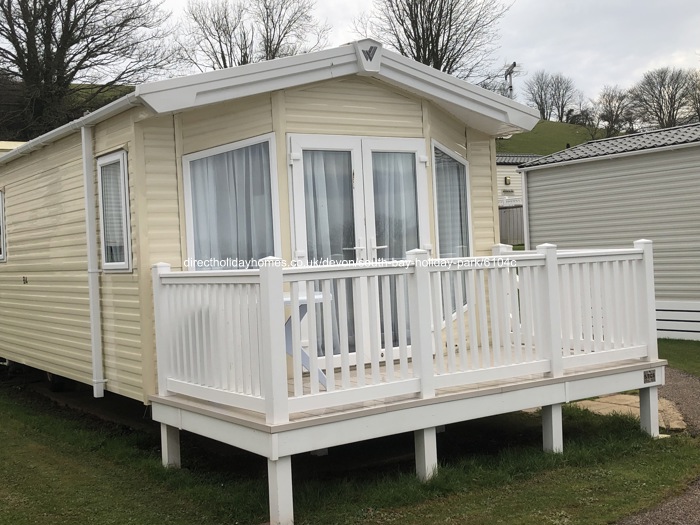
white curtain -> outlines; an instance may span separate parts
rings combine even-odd
[[[415,153],[398,152],[372,152],[375,218],[377,245],[388,247],[378,250],[378,258],[387,260],[405,259],[406,252],[419,247],[418,231]]]
[[[438,219],[439,243],[439,252],[441,257],[461,257],[469,255],[467,183],[465,166],[440,150],[436,148],[435,153],[436,187]]]
[[[200,259],[230,259],[246,262],[273,255],[274,251],[269,142],[256,144],[190,162],[194,232],[195,258]]]
[[[100,172],[101,180],[103,222],[104,252],[105,263],[125,262],[125,236],[123,216],[124,210],[124,199],[121,186],[121,164],[119,161],[101,166]]]
[[[319,262],[325,259],[335,261],[355,261],[355,252],[347,249],[355,246],[355,237],[353,199],[352,165],[350,151],[317,151],[309,150],[303,152],[304,183],[306,210],[307,255],[310,263]]]

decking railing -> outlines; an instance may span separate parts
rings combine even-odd
[[[403,396],[428,398],[447,391],[489,381],[560,375],[583,367],[600,366],[629,359],[657,359],[651,242],[639,240],[632,249],[609,250],[557,251],[554,245],[541,245],[536,252],[513,252],[501,244],[489,258],[429,259],[423,251],[409,252],[405,261],[329,266],[287,267],[281,259],[264,259],[257,270],[213,272],[171,272],[166,264],[155,265],[153,272],[159,387],[159,396],[178,394],[264,414],[268,423],[284,423],[292,414],[320,409],[348,409]]]

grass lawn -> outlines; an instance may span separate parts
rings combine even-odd
[[[670,366],[694,375],[700,377],[700,341],[690,341],[666,339],[659,339],[659,356],[663,359],[668,360]]]
[[[584,126],[541,120],[532,131],[513,135],[510,139],[497,139],[496,144],[498,153],[522,153],[546,155],[565,149],[567,144],[572,147],[591,140],[590,135]]]
[[[405,435],[331,449],[328,457],[294,456],[296,524],[424,524],[441,523],[500,524],[607,524],[680,491],[700,473],[700,448],[697,441],[684,435],[653,441],[639,431],[637,421],[619,416],[599,416],[568,406],[565,411],[565,454],[559,455],[541,453],[540,423],[537,414],[518,413],[451,426],[437,437],[442,467],[436,479],[425,485],[414,480],[411,435]],[[229,447],[210,448],[188,435],[183,440],[183,470],[165,470],[160,466],[157,434],[106,424],[58,406],[26,389],[0,381],[0,525],[43,524],[258,524],[267,521],[267,493],[265,460]]]

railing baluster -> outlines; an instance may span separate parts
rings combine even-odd
[[[583,299],[581,290],[580,271],[581,264],[570,264],[571,272],[572,294],[572,333],[573,341],[572,350],[575,355],[580,354],[582,349],[581,343],[583,330],[582,321],[581,303]]]
[[[435,358],[437,366],[437,372],[441,374],[445,373],[444,352],[444,346],[442,340],[442,324],[444,316],[441,311],[442,308],[440,275],[439,272],[433,272],[430,276],[431,284],[430,282],[432,301],[431,300],[432,310],[432,324]]]
[[[510,278],[511,316],[512,314],[511,324],[513,335],[513,339],[514,349],[513,354],[515,363],[520,363],[527,360],[523,355],[521,331],[522,322],[521,319],[521,312],[522,308],[519,304],[519,296],[523,295],[519,293],[518,276],[515,268],[503,269]]]
[[[533,298],[532,277],[533,269],[528,267],[519,268],[520,293],[519,297],[520,301],[521,325],[521,330],[523,338],[523,354],[526,361],[537,359],[536,353],[533,348],[533,305],[535,304]]]
[[[450,277],[451,271],[446,271],[436,272],[441,289],[442,299],[442,305],[444,314],[445,330],[445,340],[447,359],[447,372],[452,373],[457,372],[455,358],[454,340],[452,316],[452,300],[450,282]]]
[[[386,381],[391,383],[394,379],[394,362],[392,320],[392,306],[391,302],[392,298],[390,280],[390,276],[383,276],[381,280],[382,311],[383,315],[384,342],[385,358]]]
[[[595,352],[603,351],[605,347],[603,327],[603,306],[602,295],[604,288],[604,283],[602,273],[601,263],[595,262],[593,266],[592,297],[593,336],[594,340],[592,350]]]
[[[491,367],[494,361],[493,354],[493,341],[489,340],[487,304],[484,280],[486,276],[486,272],[482,270],[475,270],[476,282],[478,311],[479,315],[481,348],[481,361],[480,368],[486,368]]]
[[[469,360],[467,348],[465,320],[465,311],[464,284],[463,280],[464,274],[463,270],[459,269],[454,272],[455,298],[455,306],[457,325],[458,349],[460,357],[460,368],[463,372],[469,369]]]
[[[587,354],[592,351],[593,337],[593,320],[591,302],[591,295],[593,291],[593,288],[591,284],[591,263],[584,263],[582,266],[582,291],[583,299],[582,312],[583,334],[583,342],[582,351]]]
[[[350,367],[349,344],[348,323],[346,279],[342,278],[337,281],[338,296],[337,300],[339,317],[339,329],[341,364],[341,380],[342,388],[346,389],[350,388]]]
[[[369,290],[369,309],[368,307],[370,328],[369,333],[371,368],[371,380],[372,384],[378,384],[381,382],[380,371],[380,358],[381,344],[380,335],[381,331],[379,309],[379,301],[378,276],[370,276],[368,280]]]
[[[334,354],[333,333],[333,317],[331,300],[332,296],[331,289],[331,281],[326,279],[322,281],[321,285],[322,289],[322,304],[323,320],[324,342],[325,365],[326,385],[326,390],[329,392],[333,391],[335,386],[335,368],[333,362]]]
[[[313,280],[309,280],[306,284],[307,320],[307,326],[309,342],[309,348],[308,348],[310,367],[309,366],[310,378],[310,384],[311,394],[315,394],[319,393],[318,367],[318,351],[317,322],[315,296],[315,284]]]
[[[352,278],[355,338],[356,343],[355,347],[356,365],[356,378],[358,386],[364,386],[365,382],[365,365],[364,350],[368,343],[368,335],[366,329],[364,318],[364,305],[368,302],[367,293],[367,276]]]
[[[467,284],[468,288],[467,295],[467,310],[469,321],[469,369],[474,369],[481,368],[480,360],[479,337],[479,328],[477,324],[477,309],[479,306],[479,300],[476,291],[475,279],[477,274],[476,270],[471,269],[466,271]],[[482,334],[482,342],[484,336]]]
[[[493,360],[493,366],[501,366],[501,343],[500,330],[501,323],[499,303],[498,281],[495,269],[490,268],[486,271],[488,278],[489,301],[491,330],[491,347],[492,349],[491,356]]]
[[[409,378],[408,363],[408,354],[407,333],[409,329],[406,312],[407,305],[406,298],[406,279],[404,275],[398,275],[396,283],[397,295],[397,317],[400,361],[400,371],[402,380]]]
[[[291,342],[287,342],[287,345],[291,344],[292,350],[292,371],[294,390],[294,396],[299,396],[303,395],[303,377],[302,354],[301,336],[300,307],[299,294],[300,284],[297,280],[291,283],[290,292],[291,315],[290,319],[291,329]]]

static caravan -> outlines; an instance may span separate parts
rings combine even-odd
[[[589,142],[525,164],[521,167],[526,181],[526,211],[530,246],[546,241],[564,248],[607,247],[617,246],[623,239],[642,237],[654,241],[654,251],[657,315],[659,335],[663,337],[700,340],[700,208],[697,201],[700,194],[700,123],[673,128],[658,130]]]
[[[496,157],[498,188],[500,239],[501,243],[513,245],[524,245],[523,205],[522,176],[517,170],[518,166],[540,157],[540,155],[528,154],[509,154],[499,153]]]
[[[264,456],[268,461],[271,523],[293,523],[291,455],[402,432],[415,432],[417,475],[427,480],[437,467],[435,430],[439,425],[542,405],[544,449],[562,450],[561,403],[620,390],[642,388],[642,427],[656,435],[656,388],[663,383],[663,361],[658,360],[653,322],[651,244],[643,240],[592,258],[544,244],[535,253],[515,254],[499,243],[495,137],[531,129],[539,119],[532,109],[385,50],[375,41],[365,40],[325,51],[138,86],[135,92],[0,157],[0,357],[92,385],[96,397],[108,391],[152,404],[153,418],[161,424],[164,465],[180,465],[179,430],[192,431]],[[627,270],[618,283],[639,298],[626,317],[612,317],[613,307],[600,308],[601,283],[592,268],[622,259]],[[557,276],[572,269],[593,276],[577,289],[590,316],[573,316],[571,282]]]

